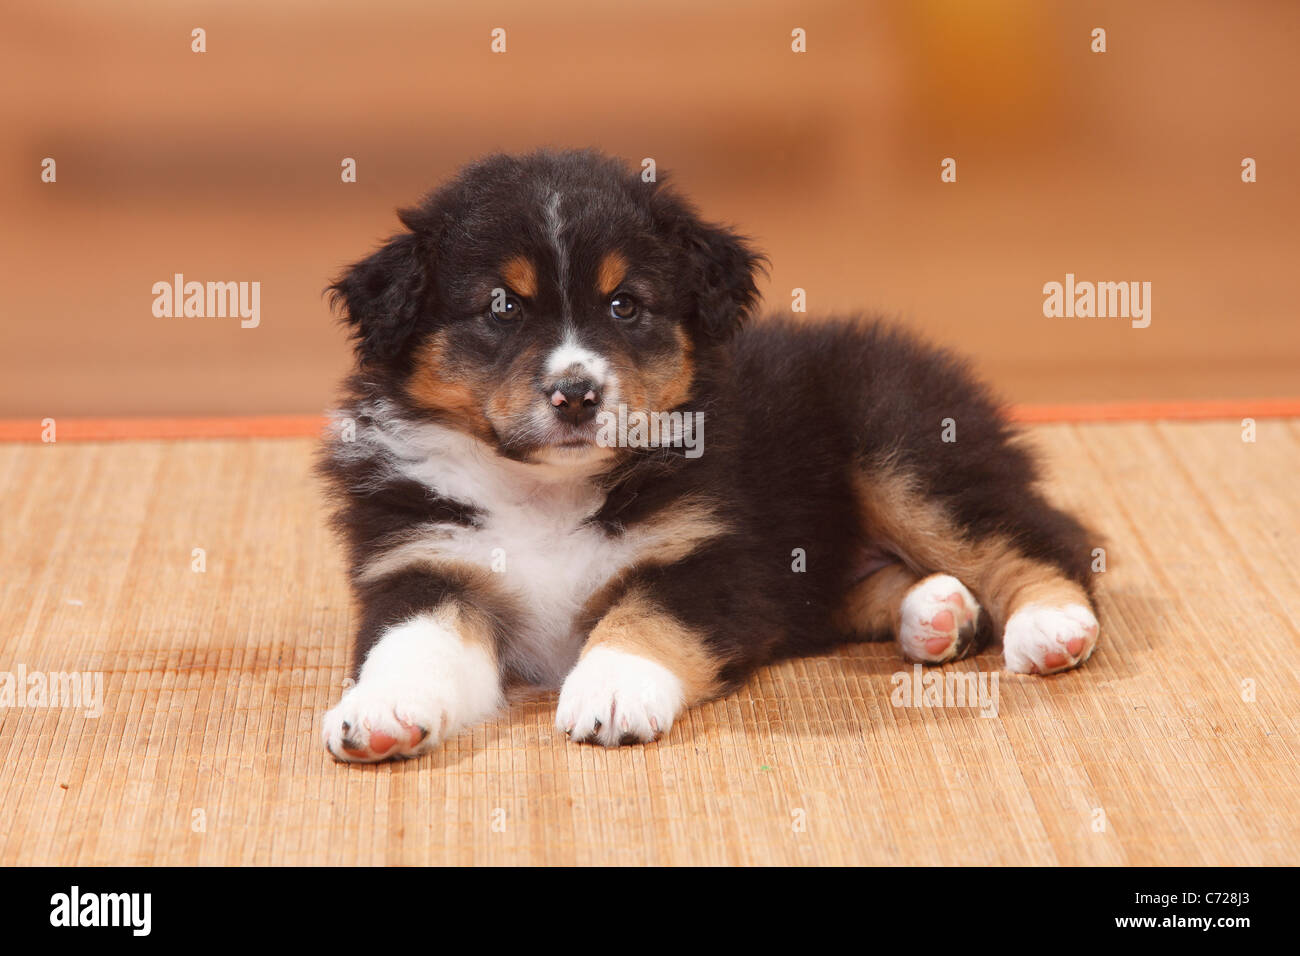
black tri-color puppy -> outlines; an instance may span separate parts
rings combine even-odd
[[[325,746],[340,760],[371,761],[419,753],[497,711],[517,684],[560,689],[555,726],[575,741],[642,743],[667,732],[685,708],[728,692],[760,666],[781,657],[822,652],[839,642],[894,638],[907,659],[936,664],[969,654],[985,637],[1000,635],[1010,671],[1047,674],[1079,665],[1095,648],[1099,631],[1090,600],[1090,537],[1078,521],[1044,501],[1032,457],[962,361],[895,328],[862,318],[796,323],[773,318],[749,324],[762,258],[733,231],[702,221],[680,194],[594,152],[541,152],[478,161],[399,218],[406,229],[347,271],[331,289],[355,335],[357,362],[322,455],[360,611],[352,685],[323,720]]]

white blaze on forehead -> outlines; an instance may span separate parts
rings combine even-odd
[[[575,334],[570,331],[559,346],[553,350],[547,359],[545,370],[548,377],[555,378],[563,376],[572,369],[580,370],[582,376],[590,378],[598,385],[608,385],[613,377],[606,359],[578,342]]]
[[[562,234],[564,226],[560,208],[562,199],[560,192],[553,191],[548,194],[544,211],[549,239],[555,251],[559,283],[562,294],[567,291],[568,277],[568,253],[562,241]]]
[[[604,357],[580,344],[574,329],[568,323],[572,321],[569,306],[569,255],[563,240],[564,222],[561,212],[562,194],[555,189],[546,193],[544,212],[549,240],[555,252],[566,332],[562,341],[546,359],[544,374],[552,380],[571,374],[591,379],[604,393],[606,404],[614,402],[618,395],[618,378]]]

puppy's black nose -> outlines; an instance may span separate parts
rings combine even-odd
[[[564,379],[552,386],[549,393],[551,403],[558,416],[563,420],[573,425],[579,425],[594,419],[601,401],[599,389],[590,379]]]

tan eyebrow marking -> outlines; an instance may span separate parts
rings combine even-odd
[[[524,256],[517,256],[503,263],[501,270],[501,276],[514,292],[525,297],[534,297],[537,292],[537,276],[534,264]]]
[[[625,277],[628,267],[627,259],[619,252],[615,251],[605,255],[599,266],[597,278],[598,288],[602,294],[608,295],[615,291]]]

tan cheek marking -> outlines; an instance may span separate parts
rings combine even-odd
[[[435,337],[417,359],[415,368],[406,384],[406,392],[416,404],[479,438],[490,439],[493,431],[483,416],[477,396],[468,383],[457,379],[448,372],[445,357],[445,341]]]
[[[682,681],[687,705],[710,699],[719,693],[718,676],[722,663],[710,652],[701,634],[689,628],[656,606],[638,589],[624,595],[605,615],[595,627],[583,651],[584,656],[593,646],[612,648],[645,657],[667,668]]]
[[[503,381],[492,394],[488,402],[488,418],[499,426],[507,426],[514,421],[528,418],[540,397],[529,370],[537,366],[539,357],[537,349],[533,348],[520,354],[504,377]]]
[[[525,297],[534,297],[537,292],[537,274],[534,264],[524,256],[516,256],[502,265],[500,272],[503,279],[515,293]]]
[[[626,375],[623,381],[625,402],[630,409],[655,412],[660,411],[669,411],[683,404],[689,397],[695,374],[694,353],[693,345],[685,331],[679,327],[675,331],[679,352],[677,363],[661,369],[652,365],[637,376]]]
[[[627,273],[628,265],[626,258],[619,252],[614,251],[605,255],[599,264],[597,278],[598,289],[604,295],[609,295],[614,292],[623,281]]]
[[[1006,537],[998,535],[974,541],[963,538],[959,526],[947,515],[941,505],[916,491],[915,482],[902,472],[884,469],[871,473],[860,473],[856,476],[857,492],[867,535],[897,553],[920,575],[940,572],[953,575],[973,591],[999,629],[1018,608],[1029,602],[1058,604],[1077,603],[1092,606],[1083,588],[1052,565],[1025,557]]]
[[[660,402],[662,409],[669,410],[685,402],[689,396],[695,373],[693,350],[693,346],[685,331],[678,327],[676,332],[680,353],[680,363],[675,373],[661,389]]]
[[[650,411],[645,385],[641,377],[633,374],[632,369],[620,373],[621,400],[632,411]]]

